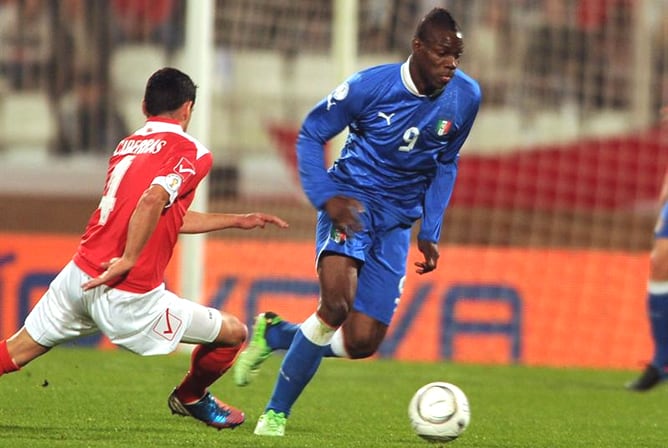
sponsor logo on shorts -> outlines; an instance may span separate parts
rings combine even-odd
[[[160,317],[154,326],[153,325],[152,331],[159,336],[170,341],[174,339],[175,336],[180,328],[182,324],[182,320],[171,313],[168,307]]]

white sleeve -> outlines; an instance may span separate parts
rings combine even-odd
[[[180,188],[183,182],[183,180],[181,176],[175,173],[171,173],[165,176],[158,176],[152,181],[151,185],[158,185],[164,188],[169,195],[169,200],[165,207],[166,208],[171,206],[177,197]]]

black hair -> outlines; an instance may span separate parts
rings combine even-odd
[[[144,97],[145,108],[149,116],[155,116],[174,111],[189,101],[195,102],[197,87],[189,76],[177,69],[169,67],[165,67],[153,73],[147,82]]]
[[[449,31],[460,32],[459,26],[447,9],[436,7],[429,12],[419,23],[416,30],[415,37],[422,41],[428,40],[430,31],[437,27],[443,28]]]

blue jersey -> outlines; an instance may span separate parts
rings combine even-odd
[[[456,178],[458,154],[471,129],[480,104],[481,94],[478,83],[459,69],[442,92],[434,97],[420,95],[410,77],[407,62],[370,67],[353,75],[314,107],[304,121],[298,137],[297,150],[299,171],[305,193],[316,208],[322,209],[327,200],[337,195],[352,197],[367,205],[380,207],[408,226],[422,218],[419,239],[438,242],[444,213],[450,199]],[[327,141],[339,134],[346,126],[350,127],[348,137],[338,159],[329,170],[325,170],[325,157],[323,148]]]

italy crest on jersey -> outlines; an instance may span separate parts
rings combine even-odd
[[[330,237],[335,243],[340,244],[344,244],[346,240],[346,234],[342,232],[338,229],[333,226],[332,225],[330,232]]]
[[[442,136],[447,134],[452,126],[452,122],[448,120],[439,120],[437,124],[436,131],[438,136]]]

